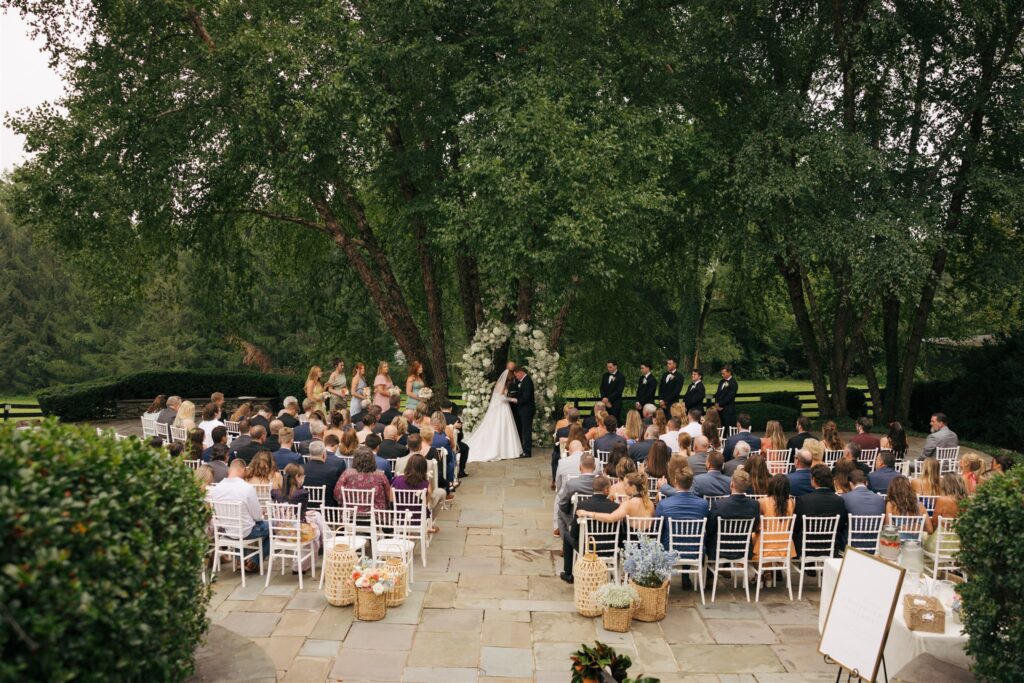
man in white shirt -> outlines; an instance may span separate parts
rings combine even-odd
[[[220,408],[214,402],[210,402],[205,405],[202,415],[202,420],[196,427],[204,431],[204,436],[203,445],[204,449],[211,447],[214,443],[212,436],[213,429],[224,424],[220,421]]]
[[[245,539],[263,538],[262,553],[265,560],[269,554],[269,527],[263,516],[262,510],[254,487],[244,480],[246,465],[244,460],[236,458],[229,466],[227,477],[215,486],[208,489],[207,500],[212,503],[240,503],[241,515]],[[245,568],[250,571],[255,569],[255,564],[250,560]]]
[[[678,439],[681,425],[678,419],[673,417],[668,421],[665,434],[660,437],[663,442],[667,445],[672,453],[679,452],[679,446]]]
[[[702,423],[701,425],[702,414],[699,409],[692,409],[687,415],[687,424],[680,430],[690,435],[692,441],[694,441],[700,436],[702,436]]]

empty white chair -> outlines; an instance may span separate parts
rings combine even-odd
[[[936,448],[936,457],[940,464],[940,473],[956,473],[958,470],[959,445],[954,447],[940,447]]]
[[[325,559],[334,547],[339,544],[347,545],[358,555],[362,556],[365,552],[365,547],[368,541],[367,537],[356,535],[355,513],[353,509],[330,506],[324,506],[321,510],[324,523],[325,535],[323,541],[323,551]],[[319,586],[322,589],[326,572],[322,571]]]
[[[325,500],[326,485],[315,485],[313,486],[305,486],[302,488],[308,493],[307,502],[308,506],[319,509],[323,507]]]
[[[625,521],[626,537],[626,542],[634,542],[639,541],[645,538],[649,538],[660,542],[665,517],[641,517],[627,516]]]
[[[239,423],[236,421],[225,421],[224,425],[230,438],[236,437],[240,432],[239,427]]]
[[[410,515],[409,519],[410,535],[419,539],[422,565],[426,568],[426,550],[430,541],[430,532],[431,523],[427,513],[427,492],[424,488],[420,490],[394,490],[394,510],[409,511]]]
[[[595,449],[594,454],[595,460],[600,463],[601,467],[597,469],[601,469],[607,464],[610,453],[610,450],[603,450]]]
[[[875,468],[876,459],[880,449],[863,449],[857,459],[858,462],[867,465],[873,472]]]
[[[850,515],[848,517],[848,544],[855,548],[871,554],[877,553],[880,534],[884,520],[884,514],[872,515]]]
[[[303,542],[301,528],[302,521],[299,504],[271,503],[268,506],[268,521],[270,533],[270,550],[265,585],[269,585],[275,558],[281,560],[281,573],[284,574],[286,567],[286,560],[293,560],[300,569],[298,574],[300,591],[303,586],[303,574],[301,567],[306,558],[310,558],[312,578],[316,579],[316,553],[313,539]]]
[[[792,588],[789,568],[790,564],[790,552],[795,520],[795,515],[782,517],[764,516],[760,517],[760,527],[757,550],[758,560],[756,568],[757,586],[755,594],[755,602],[759,602],[759,595],[764,571],[780,570],[784,573],[790,600],[792,600]]]
[[[593,540],[596,553],[611,573],[614,581],[618,583],[619,543],[620,526],[619,522],[601,522],[591,518],[583,518],[579,520],[580,532],[579,548],[582,552],[586,552],[589,544],[588,539]]]
[[[143,439],[157,436],[156,427],[156,419],[148,419],[142,416],[141,421]]]
[[[825,449],[823,452],[823,462],[827,467],[833,468],[838,460],[844,455],[844,449]]]
[[[934,578],[938,580],[940,571],[954,571],[959,569],[958,558],[960,547],[960,540],[953,528],[955,519],[941,516],[938,527],[934,533],[935,540],[934,551],[930,551],[925,547],[924,554],[926,560],[924,570]]]
[[[242,504],[238,502],[213,502],[214,556],[212,570],[215,574],[220,568],[221,558],[226,555],[232,558],[232,566],[237,559],[241,566],[241,584],[245,587],[245,563],[248,558],[259,557],[259,572],[263,574],[263,538],[246,539],[242,511]]]
[[[680,520],[668,518],[667,522],[669,534],[669,549],[677,552],[679,557],[673,566],[673,573],[692,576],[692,581],[695,591],[699,588],[703,605],[705,602],[704,588],[705,584],[704,555],[704,540],[706,524],[706,518],[695,520]]]
[[[728,572],[732,575],[734,587],[738,574],[742,581],[748,603],[749,601],[749,586],[747,582],[747,572],[749,565],[749,555],[751,538],[754,522],[754,518],[727,519],[719,517],[717,523],[716,551],[714,558],[708,558],[713,573],[712,602],[715,602],[719,572]]]
[[[896,527],[900,534],[900,540],[916,540],[921,541],[924,533],[924,517],[920,515],[889,515],[889,521]]]
[[[415,543],[410,538],[413,532],[411,518],[411,512],[407,510],[373,510],[372,516],[371,539],[371,546],[374,558],[379,559],[390,557],[398,557],[407,568],[408,572],[407,593],[414,579],[414,551]]]
[[[821,517],[809,516],[802,517],[802,529],[801,546],[799,550],[799,556],[795,561],[798,565],[800,576],[798,594],[798,599],[802,599],[802,590],[804,581],[805,571],[812,569],[817,571],[818,583],[820,588],[825,561],[835,555],[835,542],[840,520],[839,515]]]
[[[202,463],[198,458],[193,460],[185,460],[183,461],[190,469],[194,471],[198,469]]]
[[[181,427],[175,427],[172,425],[169,426],[170,440],[177,443],[185,443],[187,436],[187,432],[185,428]]]

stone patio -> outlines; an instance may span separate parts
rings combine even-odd
[[[783,586],[762,590],[760,604],[746,603],[742,589],[719,588],[716,604],[701,605],[698,593],[680,590],[677,578],[671,589],[667,619],[659,623],[634,623],[630,634],[609,633],[601,628],[600,619],[586,619],[575,614],[572,587],[559,580],[561,541],[552,536],[548,454],[538,449],[532,459],[472,465],[452,507],[438,516],[440,531],[429,548],[426,568],[417,560],[412,594],[400,608],[390,609],[383,622],[353,622],[353,609],[329,606],[310,578],[300,592],[295,575],[275,573],[266,589],[260,576],[250,576],[244,589],[237,574],[224,570],[216,578],[209,614],[214,627],[200,655],[196,681],[277,680],[286,682],[363,681],[429,683],[548,681],[562,683],[569,680],[569,654],[581,644],[601,640],[633,658],[632,677],[644,673],[668,683],[791,683],[835,681],[835,668],[826,665],[816,650],[818,593],[814,580],[805,585],[803,602],[790,602]],[[240,655],[247,660],[244,664],[227,661]],[[266,657],[256,657],[252,644]]]

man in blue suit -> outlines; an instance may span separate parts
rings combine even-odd
[[[696,476],[694,480],[692,492],[701,497],[730,495],[731,479],[722,473],[723,461],[721,453],[714,451],[709,451],[706,462],[707,472]],[[665,494],[665,487],[662,487],[662,493]]]
[[[852,487],[851,491],[841,496],[848,515],[879,515],[885,513],[885,498],[869,490],[866,485],[867,477],[859,470],[855,470],[850,475],[849,480]]]
[[[795,498],[811,493],[813,489],[811,483],[811,473],[812,455],[807,449],[802,449],[797,452],[795,459],[795,470],[787,475],[790,481],[791,495]]]
[[[761,447],[761,439],[751,434],[751,419],[748,413],[740,413],[737,419],[737,423],[739,427],[739,432],[728,438],[723,447],[723,455],[726,462],[730,461],[733,456],[733,452],[736,444],[742,441],[750,444],[750,452],[760,451]]]
[[[754,519],[753,530],[757,531],[760,514],[760,508],[757,500],[744,494],[750,486],[750,477],[745,471],[739,470],[732,476],[730,489],[731,493],[729,497],[715,501],[712,505],[708,518],[706,536],[706,552],[709,559],[716,559],[717,549],[717,535],[718,519]],[[736,558],[723,554],[730,559]]]
[[[880,450],[876,457],[875,466],[875,470],[869,474],[868,479],[869,483],[868,485],[871,490],[877,493],[886,493],[889,483],[895,478],[904,476],[894,469],[895,461],[895,454],[890,450]]]
[[[669,545],[669,525],[668,520],[695,520],[707,518],[709,511],[707,502],[702,498],[691,492],[694,478],[691,471],[685,468],[677,468],[673,482],[676,493],[661,500],[655,508],[655,516],[667,518],[663,525],[662,536],[663,545],[668,549]]]

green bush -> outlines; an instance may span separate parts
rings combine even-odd
[[[62,425],[51,419],[37,429],[19,430],[0,425],[0,519],[4,519],[0,558],[0,648],[0,681],[182,681],[193,673],[193,652],[207,627],[206,612],[210,592],[201,580],[201,568],[208,543],[205,532],[208,516],[201,491],[187,467],[134,439],[116,441],[111,437],[99,437],[85,428]]]
[[[974,671],[980,681],[1024,681],[1024,571],[1024,545],[1020,543],[1021,531],[1024,527],[1024,467],[1017,466],[1008,473],[984,483],[957,519],[956,528],[961,541],[960,564],[969,579],[959,589],[961,595],[965,629],[969,639],[966,651],[976,659]]]
[[[802,408],[800,399],[795,392],[787,391],[777,391],[765,393],[761,395],[761,402],[791,408],[799,412]]]
[[[249,395],[282,397],[288,395],[303,396],[304,378],[292,375],[279,375],[240,370],[200,369],[196,370],[159,371],[135,373],[85,383],[53,386],[41,391],[36,396],[45,415],[55,415],[66,421],[109,418],[115,415],[117,399],[149,399],[159,394],[199,397],[208,396],[215,391],[220,391],[229,396]]]
[[[846,393],[847,411],[848,417],[855,420],[861,417],[867,416],[869,412],[868,407],[868,402],[864,390],[847,386]]]
[[[748,404],[738,404],[738,412],[747,412],[751,418],[751,427],[753,432],[764,432],[768,421],[777,420],[781,422],[784,430],[791,429],[801,412],[791,407],[763,402]]]

